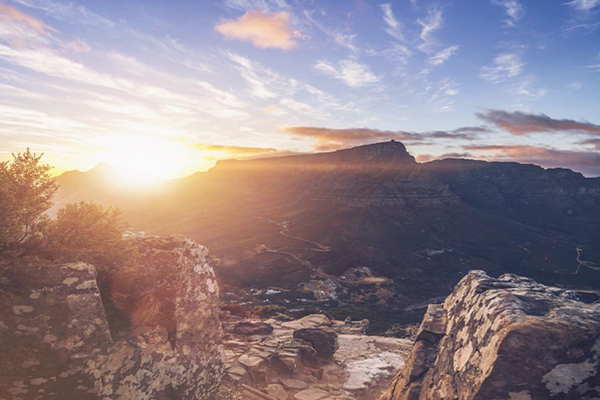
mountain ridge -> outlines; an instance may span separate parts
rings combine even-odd
[[[152,193],[126,194],[94,188],[82,178],[76,187],[59,179],[59,201],[94,200],[122,208],[136,229],[162,234],[183,233],[208,246],[216,259],[215,268],[222,284],[251,288],[283,287],[292,292],[332,299],[339,304],[365,304],[376,313],[391,312],[402,315],[402,310],[448,293],[462,275],[472,269],[485,269],[493,276],[508,272],[532,277],[542,283],[580,288],[600,287],[600,272],[580,265],[596,265],[600,259],[600,180],[564,169],[547,169],[529,164],[453,159],[417,163],[400,142],[386,142],[327,153],[253,160],[220,162],[211,170],[166,183],[165,187]],[[289,294],[290,298],[272,298],[273,302],[288,300],[293,305],[298,296]],[[376,284],[360,283],[370,276]],[[376,154],[384,154],[385,162],[379,162]]]

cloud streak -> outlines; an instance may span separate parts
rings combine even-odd
[[[492,0],[492,4],[504,7],[507,18],[505,21],[506,25],[510,27],[514,27],[517,21],[523,18],[525,12],[522,5],[520,4],[518,0]]]
[[[399,22],[394,15],[391,7],[391,3],[380,4],[383,11],[384,16],[383,17],[385,24],[384,31],[393,37],[403,42],[404,38],[401,32],[402,25]]]
[[[490,110],[484,113],[475,113],[476,117],[486,122],[493,124],[499,128],[519,136],[526,135],[530,133],[543,132],[573,131],[592,135],[600,135],[600,125],[593,124],[585,121],[578,121],[567,119],[554,119],[544,114],[529,114],[518,111],[514,112],[510,112],[499,110]]]
[[[520,55],[516,53],[501,53],[494,60],[494,66],[484,66],[481,70],[480,77],[485,80],[495,83],[500,83],[517,76],[521,74],[525,65],[526,65],[521,59]]]
[[[343,82],[348,86],[353,88],[357,88],[369,85],[374,83],[379,82],[379,78],[373,73],[367,65],[351,60],[341,60],[337,66],[327,61],[319,61],[315,64],[314,68],[318,71],[330,76]]]
[[[428,61],[430,65],[434,65],[435,66],[440,65],[444,63],[450,59],[458,50],[460,46],[456,45],[454,46],[448,47],[434,55],[435,56],[430,57]]]

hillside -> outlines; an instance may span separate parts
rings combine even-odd
[[[508,272],[528,276],[542,283],[588,289],[600,288],[600,273],[586,266],[597,265],[600,253],[600,178],[588,178],[566,169],[545,169],[532,165],[452,159],[418,164],[401,143],[392,141],[328,153],[242,161],[221,161],[209,171],[171,182],[159,189],[139,193],[118,189],[97,170],[69,173],[59,177],[58,203],[79,200],[94,200],[121,207],[136,229],[159,234],[183,233],[208,246],[215,259],[215,267],[221,282],[235,287],[284,289],[269,300],[294,306],[304,294],[340,304],[361,304],[371,310],[393,310],[398,316],[440,296],[445,296],[466,272],[473,269],[484,269],[493,276]]]

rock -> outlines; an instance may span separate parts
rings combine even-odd
[[[312,314],[299,319],[294,321],[286,322],[280,325],[284,328],[296,330],[300,329],[309,328],[316,328],[326,326],[331,326],[332,322],[326,315],[320,314]]]
[[[311,343],[313,347],[316,351],[318,356],[326,360],[331,360],[335,352],[338,348],[337,334],[333,329],[325,327],[320,328],[307,328],[296,330],[293,335],[295,339],[301,339]]]
[[[305,389],[308,385],[307,383],[303,381],[298,379],[288,378],[281,378],[280,381],[286,388],[298,390]]]
[[[288,394],[282,386],[278,384],[271,384],[266,387],[266,389],[267,393],[271,396],[279,400],[287,400],[289,396],[288,395]]]
[[[442,306],[429,306],[417,335],[417,340],[405,367],[381,400],[502,399],[600,399],[600,304],[587,304],[576,301],[571,292],[539,284],[530,279],[507,274],[497,279],[491,278],[482,271],[471,271],[457,285]]]
[[[315,388],[311,389],[309,389],[301,391],[295,394],[294,397],[295,400],[319,400],[324,399],[330,397],[329,393],[321,389]]]
[[[249,336],[256,335],[267,335],[273,332],[273,327],[269,324],[263,322],[259,322],[241,321],[243,322],[238,322],[233,325],[232,330],[233,333]]]
[[[0,297],[0,319],[7,328],[0,341],[0,352],[4,357],[0,367],[0,397],[11,392],[11,399],[33,400],[98,399],[123,400],[149,398],[176,398],[184,400],[203,400],[211,397],[220,383],[223,372],[223,351],[220,343],[222,334],[218,317],[218,290],[213,270],[207,262],[207,249],[186,238],[136,238],[140,256],[134,265],[120,269],[118,274],[104,279],[118,279],[109,282],[113,292],[101,294],[95,268],[89,264],[38,265],[18,268],[9,278],[13,294]],[[161,299],[149,308],[148,299]],[[12,312],[16,305],[19,313]]]

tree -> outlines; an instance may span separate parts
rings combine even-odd
[[[49,223],[45,241],[46,257],[57,261],[66,262],[82,261],[90,263],[101,269],[114,267],[126,261],[132,254],[132,250],[127,240],[123,237],[128,224],[122,220],[120,210],[112,208],[105,209],[99,204],[89,202],[69,203],[59,210],[55,220]]]
[[[40,162],[43,154],[36,154],[27,149],[26,153],[13,155],[13,160],[0,163],[0,255],[6,255],[10,253],[20,254],[29,242],[39,240],[44,226],[49,222],[44,213],[52,206],[52,198],[58,187],[49,173],[51,167]]]

